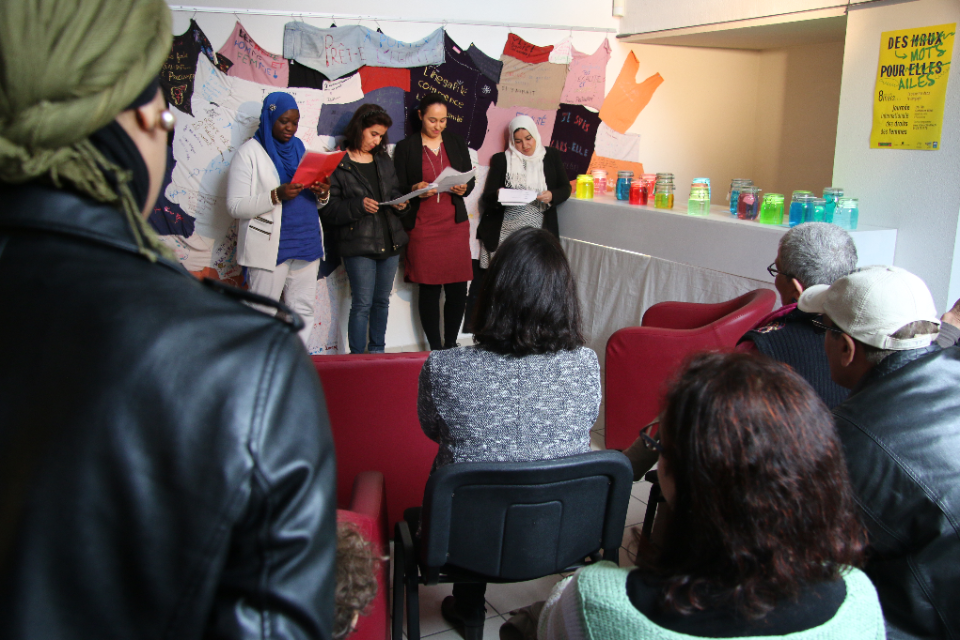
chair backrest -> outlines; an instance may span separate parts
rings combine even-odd
[[[644,314],[641,327],[630,327],[616,331],[607,342],[605,358],[605,436],[607,448],[626,448],[637,438],[639,429],[657,416],[666,384],[687,357],[696,351],[732,349],[745,332],[772,310],[777,294],[762,288],[727,302],[716,304],[665,302],[654,305]]]
[[[621,543],[632,483],[632,471],[628,460],[620,452],[597,451],[559,459],[530,462],[494,462],[460,463],[440,468],[429,479],[423,500],[421,559],[430,572],[448,564],[495,580],[519,581],[537,578],[574,566],[602,548],[606,558],[615,558]]]
[[[370,470],[380,471],[385,477],[389,523],[389,527],[402,518],[404,509],[420,503],[438,446],[422,433],[417,413],[418,376],[428,354],[427,352],[393,354],[314,356],[312,360],[323,385],[337,458],[338,504],[343,507],[349,503],[354,479],[359,473]]]

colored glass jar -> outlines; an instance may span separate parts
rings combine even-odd
[[[797,190],[792,193],[791,202],[789,212],[789,226],[793,227],[803,222],[805,217],[808,204],[814,197],[811,191]]]
[[[688,201],[688,215],[705,216],[709,213],[710,204],[709,193],[709,189],[707,185],[702,183],[693,183],[691,187],[690,194]]]
[[[761,189],[757,187],[744,185],[740,187],[737,203],[737,218],[743,220],[756,220],[759,212],[759,207],[761,196]]]
[[[646,204],[647,197],[646,196],[646,192],[642,180],[634,178],[631,182],[629,193],[629,204],[634,205],[642,205]]]
[[[667,209],[672,209],[674,205],[674,185],[670,182],[658,180],[655,187],[654,202],[656,208]]]
[[[847,230],[857,230],[859,212],[858,207],[858,198],[838,198],[833,223]]]
[[[593,199],[594,195],[594,179],[591,175],[582,174],[577,176],[576,193],[575,197],[578,199]]]
[[[656,182],[656,174],[645,173],[640,176],[646,188],[649,199],[654,197]]]
[[[631,171],[618,171],[618,177],[616,185],[616,196],[617,200],[626,201],[629,199],[629,193],[630,185],[632,181],[634,173]]]
[[[594,170],[591,174],[594,180],[594,194],[601,196],[606,195],[607,189],[607,172],[604,170]]]
[[[778,225],[782,223],[784,211],[784,195],[776,193],[766,193],[763,197],[758,218],[758,221],[762,224]]]
[[[705,177],[699,177],[693,179],[691,187],[692,189],[694,185],[701,184],[705,186],[707,190],[708,200],[712,197],[712,193],[710,179]]]
[[[824,222],[832,223],[835,211],[837,200],[844,196],[844,189],[837,187],[828,187],[823,189],[823,197],[826,201],[826,206],[824,212]]]
[[[814,197],[810,200],[805,213],[804,222],[824,222],[825,212],[827,201],[823,198]]]
[[[737,211],[739,196],[739,191],[742,186],[752,186],[754,182],[750,179],[732,179],[729,192],[727,198],[730,213],[735,216],[737,215]]]

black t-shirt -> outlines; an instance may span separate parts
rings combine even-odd
[[[751,636],[779,636],[811,629],[826,623],[837,613],[846,596],[846,584],[842,579],[810,585],[801,591],[798,601],[779,603],[775,609],[759,620],[746,620],[727,610],[719,611],[702,611],[687,615],[662,612],[658,604],[661,585],[638,569],[628,574],[626,587],[628,596],[633,606],[652,622],[673,632],[707,638],[729,638]]]
[[[191,102],[197,66],[198,57],[202,52],[221,71],[226,72],[233,64],[213,51],[211,44],[196,22],[191,19],[188,30],[180,35],[174,36],[169,54],[159,73],[161,87],[168,104],[192,115]]]

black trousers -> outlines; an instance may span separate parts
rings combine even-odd
[[[473,314],[478,294],[483,285],[486,273],[486,269],[481,269],[479,260],[472,260],[473,274],[473,279],[470,285],[465,310],[464,331],[471,334],[474,330],[473,323]]]
[[[467,295],[467,282],[462,282],[439,285],[420,284],[418,305],[422,328],[426,335],[431,351],[455,346],[463,318]],[[440,321],[440,299],[441,291],[445,292],[445,301],[443,310],[444,332],[444,338],[441,342]]]

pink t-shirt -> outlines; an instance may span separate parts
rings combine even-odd
[[[561,102],[567,104],[579,104],[599,110],[604,100],[605,88],[606,68],[611,56],[611,49],[608,41],[604,40],[595,53],[588,55],[573,49],[572,59],[561,96]]]
[[[287,87],[289,78],[289,62],[280,54],[273,54],[261,48],[246,31],[238,21],[233,32],[218,53],[234,63],[228,71],[228,75],[263,84],[279,87]]]

